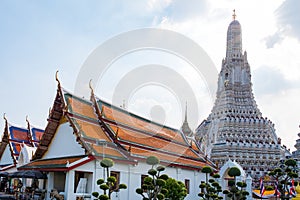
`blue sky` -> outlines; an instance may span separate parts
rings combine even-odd
[[[299,103],[300,93],[300,18],[296,9],[300,6],[298,0],[246,0],[242,1],[230,0],[219,1],[215,0],[189,1],[170,0],[108,1],[26,1],[2,0],[0,4],[0,64],[1,68],[0,79],[1,96],[0,103],[0,114],[5,113],[11,123],[26,126],[25,119],[27,114],[32,124],[41,128],[45,127],[49,108],[52,104],[56,92],[55,71],[60,70],[59,74],[63,87],[72,91],[76,82],[78,74],[83,64],[94,49],[113,36],[136,29],[149,27],[172,30],[182,34],[196,42],[206,51],[219,71],[222,59],[225,55],[226,35],[227,27],[231,20],[232,10],[235,9],[243,30],[243,47],[248,53],[248,60],[251,65],[254,94],[257,103],[263,114],[274,122],[277,134],[289,148],[293,149],[299,131],[300,107]],[[164,115],[164,120],[169,126],[180,127],[183,111],[177,108],[175,114],[171,112],[178,102],[171,94],[163,96],[164,90],[144,87],[144,91],[135,92],[127,106],[130,110],[151,118],[151,107],[158,103],[166,111],[157,111],[157,117]],[[111,72],[101,82],[101,87],[97,85],[97,95],[104,99],[111,100],[111,86],[119,80],[130,67],[142,64],[134,60],[144,57],[143,64],[149,64],[154,59],[169,60],[173,58],[166,55],[145,52],[141,55],[137,54],[129,55],[113,65]],[[204,87],[196,80],[188,69],[183,70],[172,61],[162,63],[177,66],[177,71],[194,85],[198,107],[189,106],[189,113],[198,113],[196,118],[193,114],[189,116],[193,129],[208,116],[213,104]],[[3,129],[3,120],[0,120],[0,129]]]

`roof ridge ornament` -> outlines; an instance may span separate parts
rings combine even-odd
[[[233,12],[233,16],[232,14],[233,20],[236,20],[236,13],[234,8]]]
[[[90,79],[89,83],[89,87],[91,90],[92,95],[94,95],[94,90],[92,86],[92,79]]]
[[[26,121],[29,125],[28,115],[26,115]]]
[[[59,88],[61,84],[60,83],[59,79],[58,78],[58,74],[59,70],[57,70],[55,76],[56,82],[57,80],[58,84]]]
[[[3,118],[7,123],[6,113],[3,114]]]

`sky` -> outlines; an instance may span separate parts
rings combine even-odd
[[[220,70],[222,60],[226,52],[226,36],[227,28],[232,19],[232,10],[236,10],[237,20],[242,24],[243,49],[247,51],[252,74],[253,92],[258,106],[264,117],[268,117],[275,125],[276,135],[282,139],[282,143],[293,151],[299,130],[300,118],[300,19],[298,11],[300,0],[192,0],[188,1],[170,0],[77,1],[72,0],[60,1],[29,1],[1,0],[0,5],[0,108],[0,114],[6,113],[6,117],[11,124],[26,127],[26,115],[33,126],[45,129],[49,109],[52,105],[56,92],[55,72],[59,70],[58,75],[63,87],[71,92],[76,93],[80,76],[84,65],[96,49],[103,46],[108,41],[114,41],[117,36],[133,31],[153,28],[167,32],[177,33],[189,40],[201,47],[205,53],[201,52],[211,60],[216,72]],[[117,105],[122,105],[125,99],[125,109],[175,128],[180,127],[184,117],[185,102],[188,102],[188,118],[191,128],[195,129],[209,114],[214,103],[215,93],[206,83],[209,78],[196,71],[190,63],[179,55],[161,50],[144,48],[122,55],[111,63],[103,75],[92,82],[96,95],[100,98]],[[135,40],[115,42],[114,50],[119,50]],[[132,87],[127,81],[137,76],[141,77],[140,82],[134,82]],[[158,83],[144,81],[149,77],[155,77]],[[0,129],[3,130],[5,120],[0,120]],[[88,91],[88,80],[82,86]],[[88,99],[88,94],[77,94]]]

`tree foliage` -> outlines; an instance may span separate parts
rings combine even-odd
[[[184,184],[181,182],[169,177],[167,174],[160,174],[165,170],[165,166],[157,166],[160,162],[158,158],[154,156],[151,156],[147,158],[146,163],[152,166],[148,171],[149,176],[144,178],[144,180],[143,185],[139,188],[136,189],[136,193],[142,196],[144,200],[163,200],[167,198],[169,200],[183,200],[186,195],[187,195],[187,191]]]
[[[199,185],[200,189],[201,192],[197,195],[200,197],[204,200],[216,199],[216,200],[224,198],[221,196],[219,196],[219,193],[222,192],[222,189],[218,182],[215,179],[221,178],[219,174],[212,175],[213,179],[208,179],[208,176],[214,171],[208,166],[206,166],[202,168],[201,172],[206,174],[206,181],[201,181],[201,184]]]
[[[269,173],[269,175],[273,177],[277,182],[278,180],[278,189],[280,193],[280,199],[290,199],[292,196],[289,191],[289,188],[292,184],[292,180],[298,178],[297,163],[294,159],[289,159],[285,161],[282,160],[279,168],[276,168]],[[295,187],[298,183],[295,180],[294,185],[295,183]]]
[[[165,198],[169,200],[182,200],[186,197],[187,193],[187,190],[184,183],[175,179],[169,177],[166,181],[166,185],[162,188],[167,190],[165,194]]]
[[[229,198],[233,199],[234,200],[245,200],[246,198],[249,194],[249,192],[245,191],[245,189],[247,186],[248,185],[244,182],[236,182],[236,177],[241,175],[241,171],[236,167],[232,167],[228,170],[228,174],[230,177],[234,177],[234,180],[229,180],[228,182],[229,188],[228,190],[224,190],[223,193],[224,194]]]
[[[98,192],[93,192],[92,194],[96,199],[103,200],[110,200],[111,198],[111,194],[120,190],[121,189],[127,189],[127,186],[124,184],[119,184],[117,183],[117,179],[113,176],[109,176],[110,174],[108,169],[114,165],[114,161],[108,158],[104,158],[100,163],[101,167],[102,167],[105,169],[105,173],[106,173],[105,177],[107,177],[106,181],[105,182],[105,178],[98,179],[96,183],[103,192],[103,194],[99,194]]]

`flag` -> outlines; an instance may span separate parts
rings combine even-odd
[[[296,193],[294,184],[294,180],[292,178],[291,185],[291,186],[289,190],[289,194],[293,196],[296,196]]]
[[[275,181],[274,190],[275,188],[274,196],[279,197],[280,195],[280,193],[278,189],[278,180]]]
[[[261,177],[260,180],[260,193],[261,197],[262,197],[265,191],[265,188],[263,183],[263,179]]]

